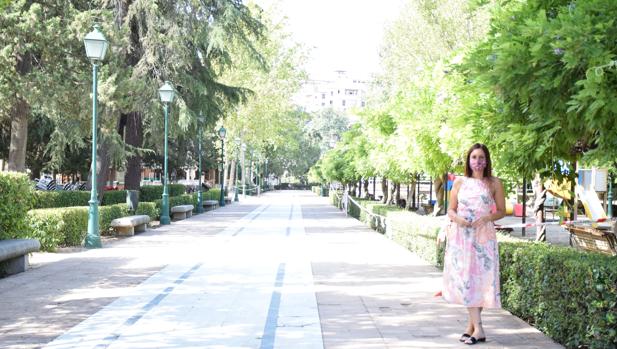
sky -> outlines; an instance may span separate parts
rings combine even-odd
[[[278,11],[274,18],[287,17],[287,27],[297,42],[302,44],[310,50],[310,58],[306,68],[311,79],[326,79],[337,70],[346,70],[350,76],[367,79],[374,73],[379,72],[379,53],[385,26],[395,18],[403,5],[404,0],[383,0],[379,1],[359,0],[254,0],[264,9],[272,8],[272,4],[277,4]]]

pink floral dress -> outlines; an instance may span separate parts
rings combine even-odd
[[[472,227],[460,227],[455,223],[450,223],[447,230],[447,242],[444,262],[443,285],[442,293],[445,300],[450,303],[460,304],[469,307],[501,308],[500,296],[499,261],[498,247],[493,222],[489,222],[484,226],[476,229]],[[458,215],[472,222],[481,217],[490,214],[495,204],[488,185],[485,181],[468,177],[462,177],[463,181],[458,192]]]

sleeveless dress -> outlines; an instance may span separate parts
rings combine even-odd
[[[476,229],[472,227],[460,227],[455,223],[451,222],[446,230],[447,236],[447,243],[444,261],[443,284],[443,298],[450,303],[460,304],[467,307],[501,308],[499,269],[499,256],[495,229],[492,221]],[[458,215],[472,222],[480,217],[490,214],[495,203],[487,183],[478,179],[467,177],[462,177],[463,181],[458,192]]]

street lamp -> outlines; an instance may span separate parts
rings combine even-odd
[[[175,95],[175,91],[169,81],[166,81],[163,86],[159,89],[159,93],[161,102],[164,103],[164,117],[165,115],[164,124],[164,171],[163,188],[160,223],[162,225],[170,224],[169,207],[168,180],[168,113],[169,103],[173,102]]]
[[[237,152],[236,155],[236,164],[235,168],[236,178],[234,185],[234,202],[238,202],[239,201],[238,194],[238,180],[237,180],[239,173],[239,168],[240,166]],[[240,150],[240,142],[241,142],[240,138],[236,138],[235,141],[238,150]]]
[[[246,199],[246,182],[245,177],[246,173],[245,164],[245,159],[246,145],[244,142],[241,146],[242,156],[242,165],[241,163],[242,171],[242,181],[243,195],[243,199]]]
[[[226,134],[226,130],[222,125],[218,132],[219,136],[221,140],[221,191],[220,195],[219,206],[221,207],[225,206],[224,184],[225,179],[224,176],[224,141]]]
[[[91,175],[91,195],[89,203],[88,229],[85,241],[85,248],[98,248],[102,247],[99,230],[99,219],[97,191],[97,176],[96,172],[97,152],[97,81],[98,63],[104,59],[108,44],[98,25],[94,25],[92,31],[85,36],[84,41],[86,54],[92,65],[92,137],[92,152]]]
[[[202,181],[202,126],[204,122],[204,117],[201,111],[198,120],[198,153],[199,159],[198,164],[199,183],[198,185],[199,187],[197,195],[198,199],[197,213],[204,213],[203,206]]]
[[[265,172],[264,174],[265,178],[265,182],[264,191],[266,191],[266,187],[269,191],[268,178],[269,180],[268,165],[268,160],[266,157],[265,162]]]

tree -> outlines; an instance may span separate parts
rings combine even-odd
[[[7,118],[11,120],[11,137],[9,153],[9,170],[25,172],[28,129],[28,121],[33,112],[40,112],[51,118],[61,115],[66,118],[77,118],[84,104],[81,100],[84,93],[80,85],[73,82],[83,80],[86,62],[83,58],[83,45],[78,33],[82,19],[78,14],[94,12],[89,10],[92,1],[38,1],[16,0],[9,3],[4,3],[5,7],[0,13],[0,46],[4,48],[0,53],[0,118]]]
[[[545,176],[563,176],[563,165],[572,168],[576,160],[593,161],[610,164],[617,154],[616,126],[614,121],[617,110],[616,93],[615,49],[617,37],[613,16],[617,8],[617,3],[609,0],[595,0],[582,2],[529,0],[525,2],[503,1],[495,11],[488,39],[470,54],[463,67],[469,81],[483,94],[495,99],[493,112],[486,113],[482,132],[498,151],[500,161],[528,175],[538,170]]]

